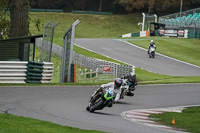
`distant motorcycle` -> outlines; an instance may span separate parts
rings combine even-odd
[[[113,90],[109,89],[104,89],[100,92],[99,92],[93,96],[91,98],[88,103],[88,107],[87,105],[86,110],[90,112],[94,112],[96,110],[101,110],[106,107],[113,107],[111,106],[115,96],[114,97],[114,93]]]
[[[154,58],[155,56],[155,47],[151,46],[148,53],[149,54],[149,58]]]

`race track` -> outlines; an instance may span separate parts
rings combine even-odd
[[[97,130],[116,133],[170,133],[171,131],[162,130],[138,124],[125,119],[121,115],[121,113],[126,111],[142,109],[150,109],[191,105],[200,105],[200,84],[174,84],[172,85],[138,85],[136,88],[134,97],[127,97],[114,105],[112,108],[108,108],[92,113],[87,112],[85,108],[91,95],[100,86],[41,86],[33,87],[29,86],[25,87],[21,86],[0,86],[0,113],[10,113],[16,115],[28,117],[52,122],[63,125],[84,129]],[[200,76],[200,67],[195,66],[171,59],[161,55],[156,54],[155,59],[150,59],[147,55],[146,50],[139,48],[136,46],[118,40],[106,39],[76,39],[76,44],[96,52],[110,57],[149,71],[167,75],[180,76]]]
[[[170,107],[186,105],[200,105],[200,90],[199,88],[200,84],[178,84],[176,85],[151,85],[137,86],[134,97],[127,97],[116,104],[111,108],[106,108],[103,110],[97,111],[94,113],[90,113],[85,110],[88,101],[91,94],[95,91],[98,86],[72,86],[38,87],[0,87],[0,113],[9,113],[21,116],[29,117],[37,119],[49,121],[60,124],[85,129],[99,130],[108,132],[119,133],[169,133],[169,132],[141,125],[134,123],[122,118],[120,114],[125,111],[137,109],[146,109],[166,107]]]
[[[200,67],[178,61],[162,55],[158,54],[157,53],[154,59],[150,59],[147,54],[147,50],[145,49],[140,48],[136,46],[123,41],[111,39],[75,39],[75,44],[82,47],[92,51],[109,57],[126,63],[132,65],[142,68],[148,71],[166,75],[175,76],[200,76]]]

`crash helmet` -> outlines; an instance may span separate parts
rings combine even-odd
[[[116,78],[114,82],[116,87],[120,87],[122,83],[122,79],[120,78]]]

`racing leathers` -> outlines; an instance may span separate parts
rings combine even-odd
[[[120,99],[121,91],[121,87],[118,87],[114,85],[114,82],[109,82],[111,83],[103,84],[100,86],[103,88],[108,88],[112,90],[113,90],[113,91],[115,95],[114,103],[118,101]]]
[[[121,87],[119,87],[115,86],[115,83],[114,82],[110,82],[106,84],[102,84],[101,87],[96,90],[92,96],[92,97],[99,92],[103,90],[101,89],[107,89],[105,88],[113,90],[115,97],[114,101],[112,102],[115,103],[120,99],[121,91]],[[112,103],[108,106],[111,107],[112,107]]]

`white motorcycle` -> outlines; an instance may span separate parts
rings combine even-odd
[[[131,95],[130,94],[131,90],[133,92],[135,90],[135,86],[137,86],[137,80],[135,80],[137,79],[133,80],[129,78],[122,78],[122,82],[123,80],[121,87],[121,92],[122,90],[120,97],[120,99],[123,99],[125,95],[126,96],[134,96],[134,93],[131,93]]]
[[[155,47],[151,46],[149,50],[149,58],[154,58],[155,56]]]

